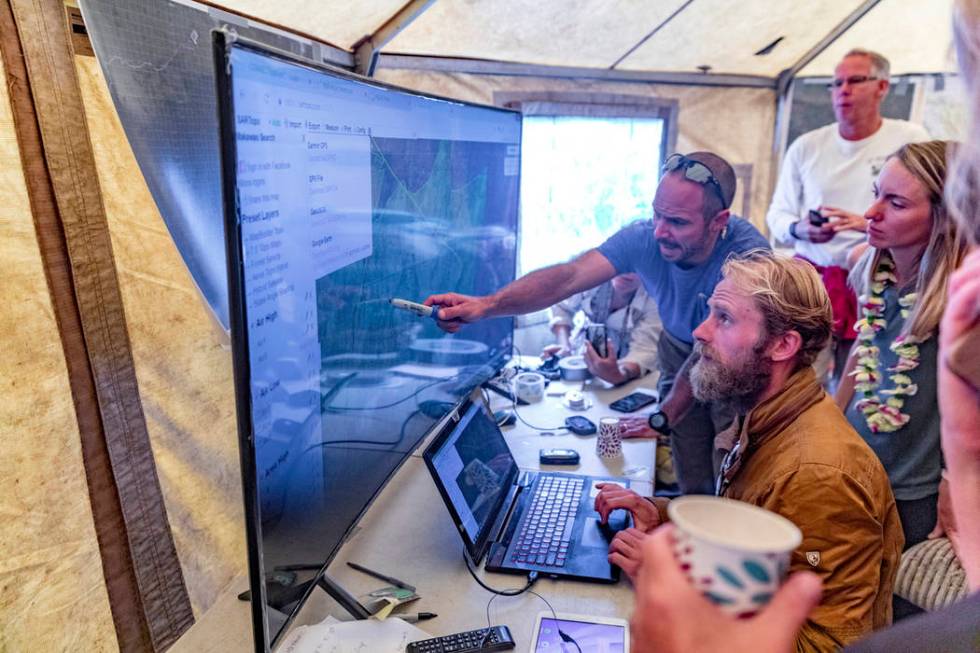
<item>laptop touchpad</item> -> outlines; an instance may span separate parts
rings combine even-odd
[[[605,539],[599,525],[599,519],[591,517],[586,519],[580,540],[580,545],[588,547],[596,547],[606,549],[609,547],[609,542]]]

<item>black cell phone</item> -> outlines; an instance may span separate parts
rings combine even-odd
[[[596,433],[596,425],[588,419],[582,416],[574,415],[565,418],[565,425],[568,430],[577,435],[590,435]]]
[[[640,392],[634,392],[611,403],[610,408],[617,411],[626,413],[635,411],[643,407],[656,402],[657,397],[648,393]]]
[[[808,217],[811,224],[815,226],[821,226],[829,222],[829,218],[823,216],[819,210],[815,210],[811,209],[808,213]]]
[[[579,463],[580,457],[577,451],[570,449],[541,449],[539,452],[539,461],[541,464],[558,465],[575,465]]]
[[[586,336],[588,340],[599,355],[604,358],[608,356],[606,329],[605,325],[599,324],[595,325],[590,325],[586,327]]]

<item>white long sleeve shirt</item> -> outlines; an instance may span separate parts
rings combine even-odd
[[[805,216],[809,210],[824,205],[863,215],[873,202],[872,187],[887,157],[906,143],[930,140],[930,136],[921,126],[905,121],[886,118],[876,134],[858,141],[847,141],[839,135],[837,122],[802,135],[788,148],[767,217],[767,222],[774,240],[794,246],[796,252],[817,264],[847,267],[846,256],[853,246],[865,240],[865,233],[851,230],[839,232],[831,241],[819,244],[793,238],[790,232],[790,225]]]
[[[620,362],[635,362],[643,375],[656,368],[658,345],[662,326],[656,305],[641,285],[629,304],[610,313],[606,319],[607,335],[618,352],[628,351],[619,357]],[[550,308],[551,316],[549,326],[566,325],[572,330],[573,347],[581,346],[583,339],[577,336],[587,322],[595,321],[592,311],[592,300],[597,290],[593,288],[573,295]]]

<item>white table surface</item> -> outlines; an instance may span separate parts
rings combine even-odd
[[[490,594],[474,583],[463,563],[463,544],[420,456],[427,442],[423,442],[379,495],[332,562],[327,574],[357,597],[386,584],[346,566],[351,560],[415,585],[421,599],[399,609],[407,613],[426,611],[438,614],[437,618],[417,623],[418,627],[434,636],[484,627]],[[505,437],[521,469],[543,469],[597,476],[624,476],[631,479],[633,487],[642,494],[652,494],[656,443],[652,440],[625,440],[623,458],[605,461],[595,455],[596,435],[581,436],[565,433],[546,437],[518,421],[517,425],[504,428]],[[171,650],[177,652],[253,651],[249,605],[235,597],[249,586],[246,576],[236,578],[214,604]],[[632,609],[632,591],[625,577],[615,585],[540,579],[532,589],[546,598],[556,611],[628,618]],[[582,414],[597,424],[601,416],[620,415],[608,409],[608,403],[640,387],[652,391],[654,382],[649,376],[620,388],[604,389],[598,383],[586,385],[585,394],[594,404],[588,411],[572,411],[561,405],[561,398],[548,396],[540,403],[517,407],[520,415],[535,426],[560,426],[567,415]],[[536,615],[549,608],[534,594],[526,593],[516,597],[496,597],[491,606],[491,622],[508,625],[517,643],[516,651],[527,651]],[[295,619],[292,626],[318,623],[330,614],[344,620],[351,619],[325,592],[316,588]],[[579,466],[538,466],[539,448],[574,448],[582,455]],[[486,572],[481,568],[477,573],[493,588],[523,587],[525,580],[522,576]],[[491,394],[493,409],[509,406],[508,400]]]

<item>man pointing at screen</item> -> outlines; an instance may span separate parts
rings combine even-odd
[[[664,401],[647,422],[631,424],[624,433],[626,437],[669,435],[679,484],[684,493],[712,493],[714,474],[712,455],[714,435],[729,424],[733,416],[694,401],[687,375],[694,340],[691,332],[708,316],[706,300],[720,280],[722,263],[730,256],[769,246],[765,238],[749,222],[731,215],[729,209],[735,193],[736,179],[731,164],[711,152],[696,152],[688,155],[672,154],[666,161],[653,203],[653,219],[627,225],[601,245],[571,261],[531,272],[491,295],[475,297],[451,293],[429,296],[424,304],[440,306],[440,328],[456,333],[463,325],[488,318],[530,313],[551,306],[571,295],[599,285],[618,274],[636,272],[658,307],[664,326],[658,349],[659,389]]]

